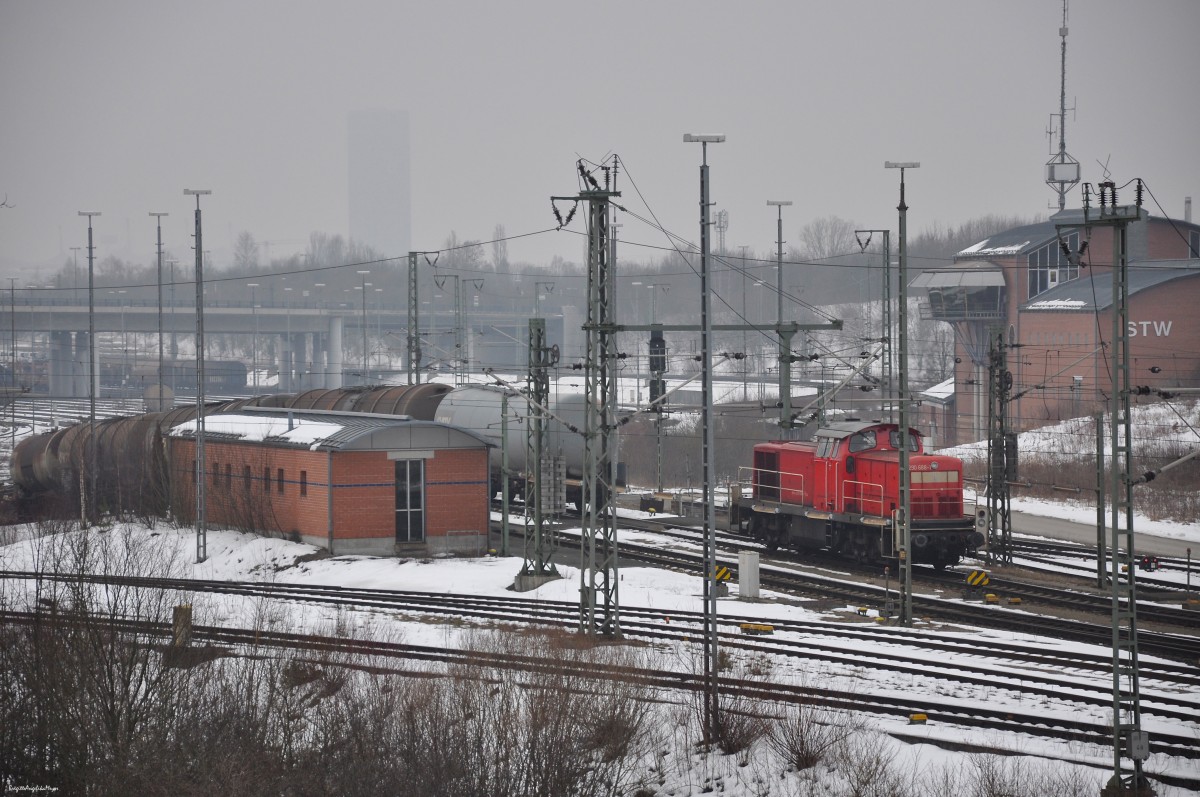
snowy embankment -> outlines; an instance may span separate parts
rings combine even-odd
[[[654,743],[628,763],[634,781],[653,787],[642,794],[684,795],[713,790],[730,795],[850,794],[861,771],[880,765],[878,776],[899,785],[889,793],[939,795],[940,782],[965,783],[1001,762],[1020,771],[1017,783],[1040,783],[1041,793],[1069,793],[1047,783],[1084,783],[1093,795],[1105,778],[1111,755],[1105,747],[937,723],[909,725],[907,717],[850,712],[823,715],[822,722],[851,730],[845,741],[818,766],[798,771],[787,766],[764,736],[741,754],[727,755],[697,749],[694,709],[685,693],[665,695]],[[807,623],[806,631],[778,631],[772,639],[841,650],[826,660],[778,653],[743,653],[729,646],[727,676],[798,686],[810,685],[902,699],[914,706],[951,704],[1042,715],[1048,720],[1088,717],[1103,726],[1105,710],[1082,707],[1070,699],[1071,692],[1103,692],[1109,681],[1103,672],[1046,667],[1038,674],[1062,681],[1063,696],[1053,699],[1023,693],[1020,684],[1031,674],[1029,662],[1011,666],[974,651],[996,640],[1066,654],[1081,646],[1023,634],[918,624],[918,634],[878,627],[849,608],[806,607],[789,597],[767,592],[760,602],[740,602],[735,586],[719,603],[719,616],[759,616],[763,621]],[[97,546],[124,551],[144,551],[161,571],[177,577],[304,583],[513,598],[509,586],[522,565],[519,557],[414,561],[356,556],[324,558],[311,546],[229,530],[209,531],[206,562],[196,564],[192,529],[119,525],[97,534]],[[324,604],[200,594],[190,596],[197,623],[249,627],[265,622],[274,630],[338,633],[437,647],[470,647],[485,633],[524,627],[523,621],[506,624],[379,608],[358,610]],[[683,613],[702,611],[702,581],[697,576],[628,566],[621,571],[620,605],[654,610],[664,631],[680,627]],[[41,567],[56,550],[67,550],[82,531],[63,531],[39,537],[28,527],[25,534],[0,546],[0,568],[14,570]],[[693,672],[700,668],[698,645],[680,642],[660,642],[635,647],[640,665],[668,671]],[[880,657],[884,652],[922,658],[921,635],[964,641],[963,653],[940,654],[927,676],[895,672]],[[519,596],[531,602],[578,602],[579,570],[560,564],[561,579]],[[990,668],[997,682],[986,689],[963,684],[952,677],[956,666]],[[1194,762],[1155,754],[1147,771],[1185,777]],[[822,631],[850,627],[871,634],[873,641],[841,640]],[[1148,716],[1150,730],[1181,732],[1179,724]],[[735,640],[737,627],[723,624],[721,634]],[[756,706],[774,716],[786,706]],[[1163,797],[1187,793],[1167,787],[1159,792]],[[1146,682],[1144,696],[1161,687]],[[1182,723],[1200,735],[1200,723]],[[19,581],[6,587],[10,600]]]

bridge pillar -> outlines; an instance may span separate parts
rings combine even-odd
[[[330,325],[326,350],[328,365],[326,369],[327,379],[326,384],[327,388],[343,388],[343,319],[339,316],[335,316],[330,319]]]
[[[327,387],[327,335],[320,333],[314,333],[312,340],[312,363],[310,371],[312,389]]]
[[[50,333],[48,369],[48,387],[50,395],[54,397],[72,395],[73,386],[73,358],[72,335],[67,331],[55,331]]]
[[[292,378],[293,369],[292,364],[293,354],[291,348],[290,335],[284,334],[279,336],[277,367],[279,378],[279,391],[289,393],[293,391]]]
[[[86,397],[90,395],[88,384],[88,379],[90,371],[88,365],[89,336],[87,332],[74,332],[74,352],[71,365],[71,381],[70,396],[75,397]]]
[[[298,380],[298,390],[303,391],[313,389],[313,333],[299,333],[298,338],[299,347]]]

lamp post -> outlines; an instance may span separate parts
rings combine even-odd
[[[89,402],[88,493],[84,501],[82,520],[85,526],[92,525],[98,518],[96,506],[97,451],[95,437],[97,376],[96,372],[94,286],[94,255],[92,218],[102,213],[92,211],[79,211],[78,215],[88,217],[88,293],[89,309],[88,358]]]
[[[158,346],[157,396],[156,411],[161,412],[165,410],[165,398],[163,394],[164,342],[163,321],[163,254],[161,224],[161,218],[170,214],[164,212],[150,212],[149,215],[156,218],[157,224],[157,302]]]
[[[382,366],[383,355],[386,351],[383,342],[384,333],[382,329],[383,299],[381,295],[376,295],[376,342],[380,347]],[[377,287],[372,291],[377,294],[381,294],[385,291],[382,287]],[[390,355],[387,359],[387,370],[390,371],[391,363]],[[387,377],[381,374],[381,382]]]
[[[777,279],[776,283],[777,295],[777,310],[776,321],[777,325],[783,325],[783,281],[782,276],[783,256],[782,207],[794,204],[789,200],[768,200],[766,205],[777,207]]]
[[[360,277],[360,289],[362,296],[362,337],[363,353],[362,378],[365,385],[369,380],[368,369],[367,327],[366,304],[366,287],[371,284],[366,282],[365,277],[371,273],[370,270],[356,270]]]
[[[743,339],[741,352],[742,356],[743,384],[743,402],[748,400],[747,392],[748,388],[747,359],[747,332],[745,328],[748,324],[746,298],[747,288],[746,255],[747,245],[740,245],[741,255],[742,301],[741,323],[743,327],[742,332]]]
[[[900,168],[899,228],[898,325],[899,348],[898,361],[898,388],[900,439],[900,524],[901,537],[900,564],[903,593],[901,611],[901,622],[905,625],[912,624],[911,524],[910,520],[911,494],[909,411],[907,348],[907,297],[906,292],[907,268],[906,217],[908,207],[905,200],[905,169],[919,168],[920,162],[889,162],[884,163],[885,168]]]
[[[709,174],[707,159],[707,145],[725,141],[725,136],[683,134],[684,143],[700,143],[702,147],[702,163],[700,169],[701,305],[701,339],[703,459],[704,552],[705,654],[705,716],[707,737],[711,744],[719,735],[716,611],[715,550],[715,514],[712,479],[715,442],[712,418],[712,385],[710,296],[711,292],[709,268],[710,229]]]
[[[252,358],[253,386],[255,395],[257,395],[259,382],[258,375],[257,358],[258,335],[259,331],[257,317],[256,290],[260,283],[251,282],[246,285],[252,289],[252,313],[254,330],[252,350]]]
[[[196,196],[196,207],[194,216],[196,304],[196,346],[197,414],[195,438],[196,444],[196,519],[195,527],[197,564],[207,559],[205,484],[206,480],[204,395],[205,390],[204,298],[203,271],[204,250],[202,244],[202,220],[199,197],[213,193],[207,189],[184,189],[184,195]]]
[[[73,253],[73,288],[72,299],[73,303],[77,303],[79,299],[78,294],[78,268],[77,257],[79,252],[82,247],[69,247]]]

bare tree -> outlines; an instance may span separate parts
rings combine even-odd
[[[253,235],[247,231],[242,231],[239,235],[235,244],[233,265],[235,270],[243,272],[254,272],[259,266],[259,247]]]
[[[815,218],[802,228],[800,235],[804,257],[811,260],[823,260],[860,251],[854,231],[858,225],[854,221],[843,219],[837,216]]]
[[[508,248],[505,228],[503,224],[497,224],[494,229],[492,247],[493,252],[492,265],[493,270],[500,273],[508,273],[509,269],[508,252]]]

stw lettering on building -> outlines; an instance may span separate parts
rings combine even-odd
[[[1130,321],[1127,328],[1129,337],[1133,338],[1139,336],[1148,337],[1152,335],[1158,337],[1166,337],[1170,335],[1172,325],[1173,321]]]

